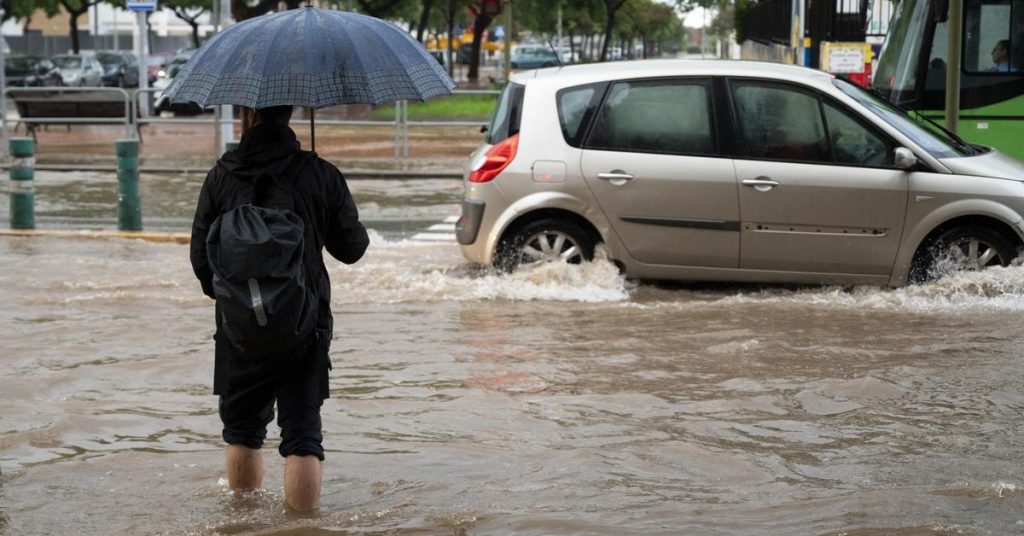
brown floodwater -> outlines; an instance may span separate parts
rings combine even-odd
[[[624,280],[606,261],[577,266],[548,266],[504,276],[466,265],[454,243],[414,241],[410,233],[453,212],[459,184],[435,183],[352,184],[374,238],[365,260],[352,267],[330,262],[337,332],[332,352],[331,396],[323,408],[327,455],[321,510],[300,516],[284,510],[280,458],[268,448],[265,488],[239,497],[226,490],[216,398],[212,396],[212,308],[190,273],[187,246],[136,241],[0,237],[0,394],[0,534],[335,535],[339,534],[550,535],[690,534],[939,535],[1024,534],[1024,266],[952,275],[933,284],[900,289],[642,284]],[[63,177],[45,204],[41,227],[110,227],[110,216],[71,210],[75,196],[109,181]],[[171,177],[181,185],[163,200],[155,227],[182,231],[195,181]],[[272,424],[268,447],[275,447],[277,430]]]

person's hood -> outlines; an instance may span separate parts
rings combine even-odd
[[[269,171],[279,175],[289,163],[289,157],[300,151],[300,145],[294,133],[288,126],[261,124],[252,127],[244,133],[236,150],[226,152],[218,162],[218,166],[243,180],[251,180],[263,173]]]

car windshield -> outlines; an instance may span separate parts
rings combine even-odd
[[[52,59],[52,61],[57,67],[67,69],[76,69],[81,67],[82,60],[80,57],[66,56],[57,56]]]
[[[113,54],[105,53],[107,54],[97,54],[97,59],[104,67],[108,67],[117,65],[121,63],[122,59],[120,56]]]
[[[547,49],[526,49],[517,51],[514,56],[518,58],[555,58],[555,54],[551,51]]]
[[[5,61],[6,67],[10,69],[25,70],[31,70],[39,60],[38,58],[26,57],[8,57]]]
[[[934,127],[915,118],[900,109],[855,85],[837,78],[833,83],[839,89],[854,99],[905,135],[935,158],[946,158],[972,155],[978,153],[975,149],[961,140],[951,137]]]

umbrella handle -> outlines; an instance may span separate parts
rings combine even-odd
[[[311,146],[311,150],[315,152],[315,131],[314,122],[315,112],[315,108],[310,107],[310,126]]]

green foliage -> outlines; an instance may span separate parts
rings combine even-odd
[[[733,22],[735,33],[735,40],[737,44],[742,44],[746,39],[746,28],[744,22],[744,18],[746,14],[755,2],[752,0],[735,0],[733,15]]]
[[[4,10],[3,21],[11,18],[18,19],[24,19],[30,17],[37,7],[47,7],[45,6],[37,6],[36,0],[1,0],[0,7]],[[54,13],[48,13],[51,17]]]
[[[446,118],[471,120],[479,118],[489,118],[493,113],[498,100],[492,95],[460,94],[419,103],[409,103],[408,111],[410,120],[422,120],[442,117]],[[372,114],[376,119],[394,119],[395,113],[393,107],[377,108]]]

